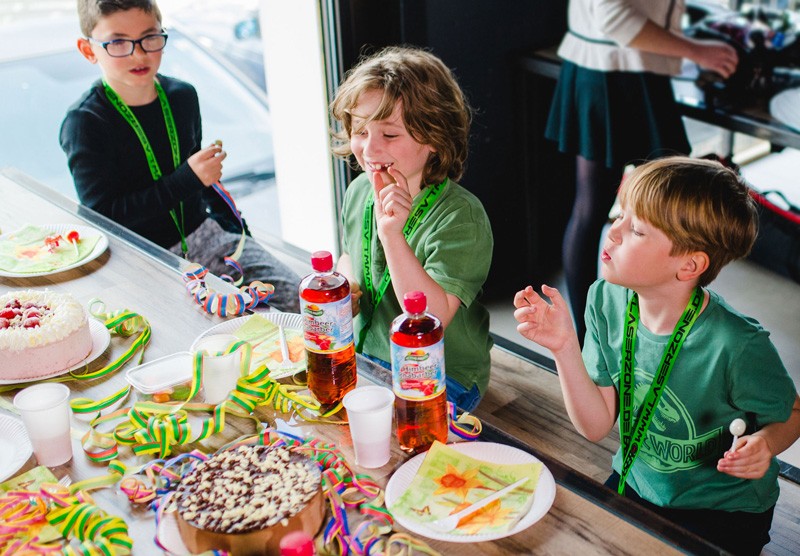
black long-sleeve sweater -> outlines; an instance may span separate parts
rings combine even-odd
[[[60,143],[66,154],[80,202],[165,248],[180,242],[180,235],[169,213],[173,208],[180,219],[179,203],[183,200],[183,220],[186,236],[197,228],[206,217],[206,189],[185,161],[201,148],[202,130],[198,98],[193,86],[179,80],[159,75],[158,79],[168,97],[178,133],[181,165],[174,168],[162,110],[158,99],[147,105],[131,107],[151,143],[162,173],[161,179],[153,181],[141,143],[131,127],[108,100],[101,81],[97,81],[68,111],[61,128]]]

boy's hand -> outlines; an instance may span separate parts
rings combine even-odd
[[[543,285],[541,290],[553,301],[550,305],[529,286],[515,294],[514,301],[515,310],[514,317],[520,323],[516,330],[524,337],[556,353],[568,345],[572,341],[577,340],[570,313],[565,301],[556,288]]]
[[[401,234],[412,207],[413,200],[410,194],[405,176],[390,166],[387,170],[390,178],[394,178],[395,182],[389,182],[389,178],[384,178],[384,172],[374,173],[374,188],[376,219],[379,236],[382,240],[388,234],[397,233]]]
[[[350,280],[352,313],[354,317],[359,314],[360,310],[360,299],[363,293],[360,289],[359,284]]]
[[[210,146],[202,149],[188,158],[187,162],[193,171],[203,184],[207,187],[221,180],[222,172],[222,161],[226,158],[227,154],[219,143],[215,143]]]
[[[736,451],[728,450],[718,462],[717,467],[718,471],[736,477],[746,479],[758,479],[764,476],[770,465],[773,455],[765,438],[756,434],[741,437],[736,441]]]

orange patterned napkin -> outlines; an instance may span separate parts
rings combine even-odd
[[[249,342],[253,348],[251,363],[251,370],[263,364],[272,370],[278,371],[282,374],[292,374],[306,369],[306,355],[302,331],[285,328],[284,331],[288,348],[291,367],[285,368],[276,366],[284,360],[280,351],[279,326],[255,313],[238,329],[234,333],[239,339]]]
[[[539,462],[516,464],[496,464],[472,458],[436,441],[427,453],[423,462],[408,488],[391,508],[392,513],[424,524],[450,515],[524,477],[529,477],[529,481],[506,495],[464,518],[450,534],[461,535],[490,534],[509,531],[522,516],[529,512],[542,466]]]

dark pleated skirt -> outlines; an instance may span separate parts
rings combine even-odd
[[[586,69],[565,60],[555,91],[545,133],[547,138],[557,142],[560,152],[579,155],[589,160],[604,162],[608,168],[619,168],[629,164],[675,154],[689,155],[690,147],[668,76],[636,72],[606,72]]]

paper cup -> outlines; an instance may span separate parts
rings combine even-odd
[[[20,414],[37,460],[40,465],[51,467],[65,463],[72,458],[72,446],[70,432],[69,388],[61,383],[42,383],[25,388],[14,397],[14,405]]]
[[[195,347],[196,351],[204,353],[203,368],[203,386],[205,402],[211,404],[220,404],[236,386],[238,380],[242,374],[240,350],[228,354],[224,353],[230,346],[241,340],[233,334],[215,334],[206,337],[199,341]]]
[[[393,410],[395,396],[391,389],[380,386],[365,386],[353,390],[346,394],[342,402],[347,412],[351,436],[353,442],[357,464],[365,468],[376,468],[384,465],[390,460],[390,446]]]

